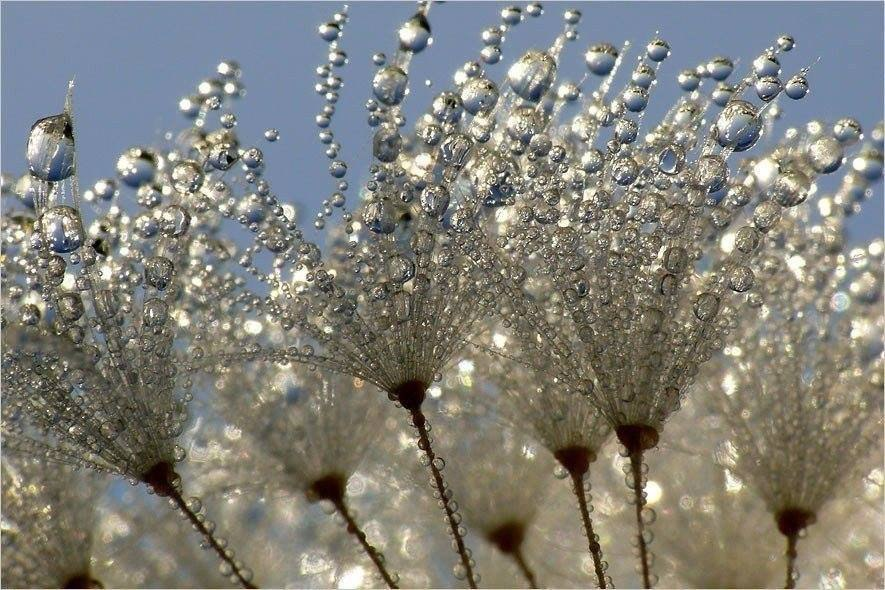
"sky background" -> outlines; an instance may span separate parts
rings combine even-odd
[[[266,153],[268,180],[282,200],[301,204],[306,218],[314,213],[333,185],[312,123],[322,99],[313,92],[315,66],[325,59],[326,45],[316,34],[317,25],[329,19],[340,3],[85,2],[3,2],[2,11],[2,171],[18,174],[25,170],[24,149],[28,130],[35,119],[61,111],[67,81],[76,75],[75,105],[81,186],[87,187],[100,177],[113,176],[116,157],[129,146],[161,143],[163,132],[184,125],[176,105],[181,96],[192,93],[200,80],[212,75],[219,60],[232,57],[242,64],[248,95],[235,106],[242,143],[259,145]],[[867,131],[883,117],[883,2],[860,2],[555,3],[546,2],[543,18],[528,18],[507,36],[502,63],[487,68],[493,80],[502,78],[508,64],[530,46],[547,47],[562,28],[562,11],[573,6],[582,9],[581,38],[568,46],[560,77],[577,80],[586,71],[581,57],[589,44],[607,41],[619,46],[628,39],[635,44],[632,56],[657,32],[671,43],[672,55],[662,66],[647,117],[652,122],[678,97],[675,74],[721,53],[740,61],[736,73],[740,73],[783,32],[795,36],[798,46],[782,58],[784,78],[819,59],[808,76],[812,91],[803,101],[782,100],[786,112],[775,133],[779,138],[787,127],[817,118],[830,122],[847,115],[855,116]],[[341,43],[351,60],[341,71],[346,80],[334,125],[354,184],[364,177],[371,146],[364,107],[374,69],[370,58],[375,51],[394,52],[396,27],[414,11],[414,3],[351,3],[351,17]],[[503,2],[466,3],[452,2],[433,6],[430,15],[434,44],[414,59],[413,80],[431,79],[433,87],[414,83],[406,111],[412,121],[433,95],[449,86],[453,71],[467,60],[478,59],[481,29],[498,23]],[[883,233],[882,183],[851,226],[852,242],[870,239]],[[280,129],[281,140],[271,146],[260,136],[269,126]]]

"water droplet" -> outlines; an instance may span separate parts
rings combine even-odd
[[[178,193],[189,195],[196,193],[202,187],[204,179],[204,174],[199,164],[192,160],[183,160],[174,164],[170,175],[173,187]]]
[[[534,50],[529,50],[508,69],[508,81],[511,87],[518,96],[528,101],[537,102],[544,96],[551,87],[555,79],[557,68],[555,59],[548,53]]]
[[[752,253],[759,245],[761,241],[761,236],[759,232],[752,227],[746,226],[737,231],[735,237],[735,247],[741,252],[747,254]]]
[[[40,217],[39,221],[42,233],[49,248],[55,253],[70,253],[80,248],[85,237],[84,231],[78,211],[70,206],[59,205],[46,210]]]
[[[753,65],[754,72],[757,78],[770,77],[777,77],[780,73],[781,70],[779,61],[773,53],[765,53],[754,60]]]
[[[798,100],[805,97],[809,90],[809,85],[805,76],[801,75],[796,75],[789,79],[784,88],[785,92],[790,99]]]
[[[207,160],[212,167],[218,170],[228,170],[233,166],[239,157],[238,151],[234,145],[227,143],[216,143],[210,148]]]
[[[460,96],[452,92],[445,91],[441,93],[434,98],[431,105],[431,113],[439,123],[455,123],[460,119],[463,112],[463,107],[461,101]]]
[[[152,298],[145,301],[143,307],[143,321],[145,326],[150,327],[158,327],[164,325],[168,319],[168,305],[160,299]]]
[[[29,170],[32,175],[42,180],[50,182],[59,182],[71,176],[74,172],[74,160],[75,150],[72,125],[70,117],[65,113],[41,119],[34,123],[29,134],[27,146],[27,158]]]
[[[528,144],[532,137],[538,133],[543,129],[544,121],[543,114],[532,106],[523,106],[513,109],[507,119],[506,123],[506,127],[509,137],[524,144]]]
[[[780,173],[769,188],[768,191],[769,197],[785,207],[791,207],[800,204],[806,200],[811,186],[811,180],[802,172],[798,170],[787,170]]]
[[[715,126],[715,135],[720,146],[733,148],[736,152],[745,151],[754,145],[761,136],[763,127],[755,106],[748,102],[740,100],[730,102],[721,112]]]
[[[694,70],[686,69],[680,72],[677,77],[677,83],[683,91],[690,92],[696,90],[699,86],[700,82],[700,78]]]
[[[658,155],[658,169],[663,173],[669,175],[676,175],[683,169],[685,162],[685,153],[682,147],[674,143],[663,148]]]
[[[380,162],[389,163],[395,161],[402,149],[403,141],[401,136],[395,127],[388,125],[382,125],[376,132],[373,138],[373,154]]]
[[[427,214],[436,219],[441,220],[445,214],[449,204],[450,199],[448,191],[445,186],[436,184],[431,184],[424,188],[421,197],[421,204],[422,208]]]
[[[373,92],[376,98],[382,103],[389,106],[398,105],[404,98],[407,90],[408,78],[406,74],[401,68],[394,66],[388,66],[378,70],[372,82]]]
[[[655,80],[656,76],[655,70],[646,64],[642,63],[637,66],[632,75],[631,78],[634,84],[647,90]]]
[[[77,321],[83,314],[85,310],[82,299],[78,293],[68,292],[60,295],[57,299],[57,309],[59,314],[65,321],[72,322]]]
[[[374,201],[366,205],[363,214],[363,220],[367,228],[374,233],[389,234],[393,232],[395,228],[395,223],[389,206],[386,201]]]
[[[836,138],[828,136],[823,136],[816,139],[807,146],[806,151],[809,161],[813,169],[818,173],[827,174],[834,172],[840,167],[844,155],[841,143]]]
[[[499,92],[495,83],[485,78],[471,78],[462,85],[460,91],[461,100],[464,108],[467,112],[473,115],[490,113],[494,108],[499,98]]]
[[[173,278],[174,272],[174,266],[171,260],[163,256],[153,256],[144,261],[144,270],[145,282],[149,285],[159,290],[165,290]]]
[[[337,40],[341,32],[340,26],[334,22],[322,23],[318,28],[318,32],[323,41],[330,42]]]
[[[417,13],[400,27],[398,34],[400,49],[414,53],[419,53],[429,45],[432,41],[430,26],[427,20],[423,14]]]
[[[712,78],[717,81],[722,81],[728,78],[733,71],[734,66],[732,60],[726,57],[719,56],[712,59],[706,66],[707,71]]]
[[[128,150],[120,156],[116,164],[116,171],[120,178],[126,185],[137,188],[152,181],[158,167],[159,159],[155,153],[146,149],[135,147]]]
[[[781,207],[776,203],[772,201],[764,201],[756,206],[753,215],[753,222],[755,227],[761,232],[766,233],[780,221]]]
[[[585,61],[589,70],[595,75],[604,76],[609,74],[612,70],[616,62],[618,56],[618,52],[616,48],[610,44],[606,43],[602,43],[590,47],[585,54]]]
[[[711,99],[717,106],[724,107],[734,95],[736,88],[732,85],[725,83],[719,83],[711,94]]]
[[[501,10],[501,17],[503,22],[510,26],[518,25],[522,20],[522,12],[520,8],[515,6],[508,6]]]
[[[852,161],[852,169],[861,174],[863,177],[872,182],[878,180],[882,177],[883,169],[883,154],[879,150],[868,148],[862,150]]]
[[[834,124],[833,131],[835,137],[842,145],[849,146],[855,144],[860,140],[862,133],[862,129],[860,123],[854,118],[847,117],[839,120]]]
[[[667,58],[670,54],[670,46],[664,39],[656,38],[649,43],[646,48],[646,53],[649,59],[655,62],[660,62]]]
[[[256,169],[261,167],[264,162],[263,152],[258,147],[251,147],[244,151],[241,157],[243,164],[250,169]]]
[[[728,279],[729,281],[729,286],[733,291],[742,293],[748,291],[753,285],[755,277],[753,272],[748,266],[737,266],[730,271]]]
[[[768,102],[774,99],[780,92],[784,88],[779,78],[775,76],[766,76],[757,79],[754,85],[757,95],[763,101]]]
[[[697,318],[702,321],[707,322],[715,318],[719,310],[720,300],[718,296],[713,293],[705,292],[699,295],[695,301],[694,306],[694,313]]]
[[[781,35],[777,40],[777,44],[780,49],[785,52],[791,51],[795,46],[795,40],[792,36],[788,35]]]
[[[644,110],[648,104],[649,96],[648,90],[638,85],[630,86],[623,92],[622,99],[627,110],[631,112],[640,112]]]
[[[188,211],[177,205],[169,205],[163,209],[160,217],[161,229],[165,234],[171,237],[179,237],[185,234],[189,228],[191,217]]]

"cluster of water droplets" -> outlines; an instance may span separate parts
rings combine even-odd
[[[304,236],[294,207],[276,196],[267,177],[264,150],[280,138],[276,128],[265,131],[262,146],[241,140],[233,104],[245,93],[240,65],[228,59],[177,104],[189,124],[159,146],[131,146],[116,161],[116,177],[100,179],[80,195],[70,94],[63,113],[35,122],[27,141],[28,174],[15,181],[4,174],[3,191],[17,194],[20,207],[3,212],[3,321],[16,347],[4,356],[4,438],[18,449],[139,479],[154,465],[185,458],[176,441],[183,429],[196,373],[259,360],[331,370],[372,383],[409,411],[469,342],[509,357],[544,385],[535,395],[510,377],[516,415],[554,455],[568,446],[582,445],[595,455],[613,429],[629,425],[660,432],[705,363],[773,300],[796,305],[784,267],[764,254],[784,236],[779,228],[801,218],[821,176],[848,168],[833,195],[816,199],[819,212],[831,221],[856,212],[882,174],[882,126],[875,127],[867,144],[858,121],[848,118],[788,130],[781,141],[770,140],[784,100],[808,95],[808,67],[785,76],[781,64],[796,42],[783,35],[735,80],[735,62],[720,56],[675,75],[681,94],[658,121],[647,121],[646,109],[665,84],[659,77],[671,56],[670,44],[656,35],[631,59],[632,46],[592,41],[583,55],[587,70],[574,82],[564,76],[562,55],[579,40],[580,11],[565,10],[562,33],[547,45],[515,58],[497,82],[493,73],[516,26],[544,12],[539,3],[502,9],[499,23],[483,30],[478,58],[465,63],[410,127],[402,110],[413,79],[412,57],[432,45],[427,3],[397,30],[397,49],[390,57],[378,52],[366,109],[373,159],[355,203],[333,122],[344,81],[346,7],[317,29],[329,52],[316,71],[322,106],[315,120],[334,184],[312,222],[327,238],[322,247]],[[455,575],[475,580],[456,505],[441,475],[444,463],[430,447],[429,424],[413,415],[413,422],[459,554],[468,556]],[[866,270],[848,288],[857,299],[880,298],[882,281]],[[484,341],[481,333],[498,322],[511,337],[506,352]],[[643,505],[646,464],[629,468],[628,482]],[[841,248],[839,233],[823,224],[818,234]],[[638,506],[644,524],[655,520],[650,507]],[[231,555],[224,567],[243,572]],[[828,306],[844,305],[835,292]],[[329,224],[339,209],[342,223]]]

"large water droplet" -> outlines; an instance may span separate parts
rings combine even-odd
[[[714,80],[723,81],[731,75],[734,67],[733,63],[729,58],[720,56],[712,59],[706,66],[707,71]]]
[[[649,59],[655,62],[660,62],[667,58],[670,54],[670,46],[664,39],[656,38],[649,43],[646,48],[646,53]]]
[[[147,259],[144,263],[144,268],[145,282],[149,285],[159,290],[165,290],[173,278],[174,272],[174,266],[171,260],[163,256],[154,256]]]
[[[485,78],[473,78],[468,80],[461,86],[460,93],[461,98],[464,109],[472,115],[485,114],[494,109],[499,97],[499,91],[495,83]]]
[[[555,80],[557,68],[555,60],[549,53],[533,50],[526,53],[508,69],[508,81],[511,87],[517,95],[528,101],[537,102],[543,97],[550,88]]]
[[[152,151],[136,147],[128,150],[120,156],[116,164],[117,173],[122,181],[129,186],[136,188],[152,181],[158,167],[159,159]]]
[[[423,210],[430,216],[436,219],[441,220],[445,214],[449,204],[450,199],[448,190],[443,185],[431,184],[424,188],[421,197],[421,205]]]
[[[373,138],[373,155],[380,161],[385,163],[394,162],[401,152],[403,142],[402,138],[394,126],[384,125],[377,130]]]
[[[640,112],[644,110],[648,104],[649,96],[648,90],[638,85],[630,86],[623,92],[622,98],[625,107],[632,112]]]
[[[39,179],[50,182],[59,182],[71,176],[74,172],[74,158],[75,150],[72,125],[70,118],[66,113],[39,119],[32,127],[29,134],[27,146],[27,157],[30,173]]]
[[[739,99],[728,104],[721,112],[716,122],[715,133],[718,143],[723,147],[729,147],[738,152],[747,150],[755,144],[761,136],[763,127],[755,106],[748,102]]]
[[[591,46],[585,54],[585,61],[589,70],[593,73],[600,76],[608,75],[612,70],[616,62],[618,55],[617,49],[613,45],[606,43]]]
[[[189,195],[196,193],[203,186],[204,176],[203,171],[198,163],[192,160],[182,160],[174,165],[170,175],[173,188],[179,193]]]
[[[800,204],[806,200],[811,186],[811,181],[805,174],[798,170],[787,170],[779,174],[772,184],[768,191],[770,197],[784,207],[791,207]]]
[[[48,247],[55,253],[69,253],[81,248],[85,235],[79,214],[76,209],[68,206],[58,205],[47,210],[40,216],[40,226]]]
[[[423,50],[432,42],[430,26],[427,20],[423,14],[417,13],[399,28],[398,35],[401,50],[417,53]]]
[[[408,80],[407,74],[400,68],[395,66],[388,66],[378,70],[372,82],[373,93],[378,100],[384,104],[390,106],[398,105],[402,101],[405,96],[407,88]]]

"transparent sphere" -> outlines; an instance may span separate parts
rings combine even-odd
[[[159,290],[165,290],[172,280],[174,273],[174,265],[171,260],[163,256],[152,256],[145,260],[144,265],[144,275],[146,284]]]
[[[373,80],[372,85],[374,96],[382,103],[389,106],[398,105],[403,99],[406,93],[408,82],[408,76],[401,68],[394,66],[387,66],[378,70]]]
[[[50,250],[57,253],[70,253],[80,248],[85,238],[85,234],[78,211],[70,206],[58,205],[47,209],[40,217],[40,225],[43,236]]]
[[[646,48],[646,54],[651,61],[660,62],[667,58],[670,54],[670,46],[664,39],[656,38],[649,43]]]
[[[408,51],[414,53],[419,53],[424,49],[432,42],[430,26],[427,20],[423,14],[418,13],[403,24],[398,31],[398,38],[401,50]]]
[[[585,61],[588,68],[594,75],[604,76],[609,74],[613,69],[618,57],[618,52],[615,47],[607,43],[592,45],[585,54]]]
[[[155,175],[159,164],[159,157],[151,150],[135,147],[128,150],[118,158],[116,165],[116,170],[118,175],[124,184],[136,188],[153,181]]]
[[[487,114],[493,110],[499,98],[499,91],[495,83],[485,78],[471,78],[464,83],[460,89],[460,95],[463,106],[466,111],[472,115],[483,114]]]
[[[852,145],[856,143],[860,140],[862,133],[862,129],[860,123],[854,118],[847,117],[839,120],[834,124],[833,131],[834,135],[838,141],[844,145]]]
[[[27,149],[27,158],[29,170],[32,175],[42,180],[50,182],[59,182],[71,176],[74,172],[74,160],[75,150],[72,123],[67,113],[39,119],[32,127],[28,136]]]
[[[836,138],[829,136],[822,136],[811,142],[806,148],[806,154],[813,169],[818,173],[827,174],[834,172],[840,167],[844,154],[842,145]]]
[[[448,208],[450,200],[449,193],[445,186],[437,184],[431,184],[423,189],[421,196],[421,206],[425,213],[436,219],[441,220],[445,214]]]
[[[190,195],[196,193],[202,187],[204,179],[204,175],[200,166],[196,161],[190,160],[183,160],[175,163],[172,168],[170,176],[173,188],[179,193]]]
[[[628,86],[625,90],[622,96],[623,103],[627,110],[631,112],[640,112],[644,110],[648,104],[649,96],[648,90],[638,85]]]
[[[737,100],[728,104],[721,112],[716,122],[714,130],[716,138],[720,146],[731,148],[736,152],[745,151],[754,145],[762,135],[763,126],[756,107],[747,101]]]
[[[551,87],[555,79],[557,68],[555,60],[549,53],[532,50],[526,53],[511,66],[507,75],[510,86],[519,97],[532,102],[538,102],[547,92]]]
[[[722,81],[728,78],[733,71],[734,67],[733,61],[726,57],[719,56],[714,58],[707,64],[706,69],[710,76],[715,80]]]
[[[791,207],[800,204],[806,200],[811,186],[811,180],[802,172],[798,170],[789,170],[780,173],[769,188],[768,191],[770,197],[784,207]]]

